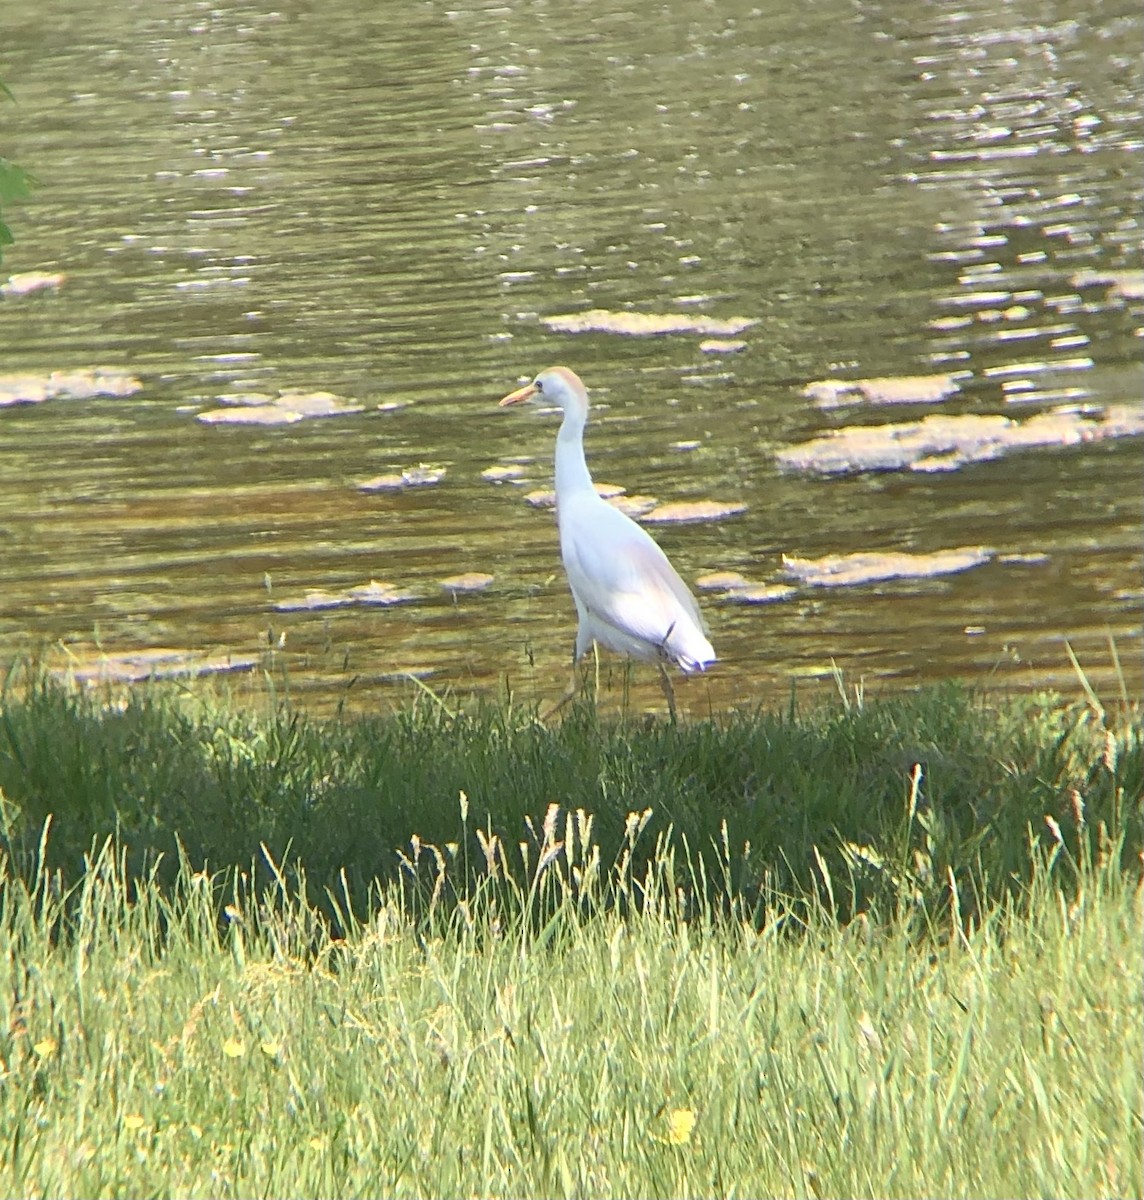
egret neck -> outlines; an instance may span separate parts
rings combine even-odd
[[[570,404],[565,408],[563,420],[557,436],[555,455],[555,490],[557,496],[568,495],[576,491],[595,491],[586,462],[583,441],[587,412],[585,407]]]

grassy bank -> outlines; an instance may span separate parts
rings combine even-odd
[[[127,882],[125,862],[110,849],[94,859],[72,906],[43,877],[30,890],[9,877],[2,882],[0,985],[7,1006],[0,1091],[0,1189],[6,1195],[476,1195],[1109,1196],[1141,1194],[1140,893],[1112,863],[1084,868],[1072,901],[1065,904],[1043,857],[1020,897],[999,905],[966,934],[954,925],[920,938],[908,920],[841,926],[824,907],[775,900],[764,923],[715,917],[701,905],[682,918],[674,888],[682,865],[664,852],[633,882],[622,869],[600,884],[635,898],[628,911],[585,912],[552,859],[526,891],[491,880],[462,908],[414,922],[395,893],[337,942],[289,888],[231,905],[222,931],[211,881],[187,870],[170,890]]]
[[[430,699],[388,719],[315,722],[288,711],[234,712],[198,691],[148,690],[116,705],[41,684],[7,695],[0,718],[4,851],[0,884],[0,1187],[2,1195],[522,1195],[1141,1195],[1141,742],[1137,713],[1034,699],[997,700],[944,689],[889,700],[677,727],[600,721],[586,708],[551,730],[502,705],[451,714]]]
[[[1144,757],[1137,713],[1044,697],[997,698],[946,687],[877,701],[745,714],[686,725],[599,720],[586,705],[550,729],[506,705],[479,704],[455,713],[427,697],[390,717],[319,720],[272,704],[261,714],[230,708],[204,689],[144,688],[115,703],[38,681],[4,696],[0,720],[0,833],[18,869],[37,867],[42,829],[52,822],[43,865],[73,884],[84,870],[84,856],[110,834],[127,850],[130,870],[170,880],[181,854],[197,869],[251,871],[263,881],[270,878],[264,851],[289,874],[293,862],[305,864],[314,901],[333,888],[363,915],[372,883],[403,874],[398,848],[410,855],[410,839],[462,851],[449,861],[449,882],[463,892],[484,868],[475,830],[502,838],[509,871],[528,873],[518,847],[552,804],[594,815],[603,863],[613,862],[624,846],[627,814],[652,812],[636,860],[663,834],[704,862],[709,888],[740,898],[773,887],[799,894],[830,884],[833,902],[844,919],[873,905],[888,913],[905,900],[939,911],[949,901],[952,876],[965,914],[1028,881],[1033,847],[1063,847],[1056,873],[1066,887],[1073,858],[1105,856],[1114,840],[1125,865],[1139,865]]]

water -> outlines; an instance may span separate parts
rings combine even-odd
[[[991,559],[959,574],[848,587],[802,587],[785,602],[748,607],[702,596],[721,665],[679,689],[684,708],[773,699],[837,667],[869,691],[949,677],[1010,687],[1074,686],[1065,637],[1099,686],[1112,687],[1111,633],[1129,686],[1140,688],[1141,514],[1139,437],[1042,447],[946,471],[859,472],[837,477],[780,470],[775,454],[833,429],[921,420],[932,414],[1029,416],[1073,405],[1098,422],[1106,405],[1140,405],[1142,96],[1139,7],[1112,1],[1077,20],[1048,2],[789,6],[785,13],[733,1],[634,13],[615,3],[387,7],[342,0],[317,7],[145,2],[124,9],[66,0],[51,10],[10,2],[0,29],[5,77],[20,102],[0,108],[4,153],[39,176],[34,200],[8,213],[17,238],[1,272],[66,272],[63,285],[0,300],[0,372],[120,368],[143,384],[133,395],[0,407],[0,661],[38,649],[58,666],[148,648],[268,658],[309,703],[378,707],[410,693],[412,672],[434,688],[558,695],[575,631],[550,515],[522,502],[525,491],[550,486],[554,420],[539,413],[496,410],[496,399],[542,367],[561,361],[581,373],[594,395],[587,451],[595,477],[665,501],[711,499],[749,505],[741,517],[655,531],[685,578],[731,569],[758,583],[786,582],[782,558],[988,546]],[[700,333],[645,337],[552,331],[541,318],[592,309],[755,319],[738,353],[706,353]],[[280,426],[206,425],[195,418],[227,395],[299,390],[333,391],[366,411]],[[811,381],[954,373],[959,390],[941,403],[818,407],[802,390]],[[277,610],[308,591],[347,589],[376,579],[417,596],[386,609]],[[360,482],[426,464],[447,472],[437,485],[367,494]],[[494,575],[485,591],[453,595],[439,581],[467,570]],[[632,685],[638,703],[659,703],[653,673],[639,670]],[[480,473],[495,465],[523,467],[520,481],[491,484]]]

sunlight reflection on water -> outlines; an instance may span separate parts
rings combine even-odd
[[[412,670],[437,686],[549,695],[560,690],[575,628],[550,513],[522,501],[551,487],[552,418],[504,419],[494,403],[516,380],[563,360],[593,389],[587,455],[597,478],[622,484],[631,507],[730,505],[738,515],[656,530],[684,577],[737,571],[749,585],[703,601],[722,663],[680,700],[696,709],[783,695],[792,679],[843,671],[896,686],[939,677],[1072,686],[1061,639],[1067,635],[1097,679],[1108,677],[1106,638],[1139,639],[1140,196],[1142,15],[1128,3],[1051,21],[1036,0],[859,11],[839,2],[783,15],[733,2],[654,21],[605,3],[415,11],[396,23],[357,0],[338,0],[316,15],[148,3],[94,17],[90,0],[66,0],[48,27],[29,18],[5,45],[11,154],[42,180],[31,202],[13,211],[12,284],[0,299],[2,372],[80,380],[98,368],[140,381],[140,390],[80,399],[76,387],[6,405],[0,379],[0,659],[47,645],[67,661],[172,648],[270,661],[311,704],[383,702]],[[793,457],[847,436],[902,449],[903,427],[1001,429],[1027,446],[997,462],[959,442],[920,453],[906,472],[859,460],[838,477],[790,468]],[[990,546],[992,558],[956,575],[789,592],[783,559],[944,554],[965,546]],[[655,681],[636,675],[636,702],[656,703]],[[921,378],[953,381],[937,395],[916,391]],[[383,584],[406,603],[369,601]],[[351,600],[289,608],[309,595]],[[1139,655],[1121,654],[1137,688]],[[447,582],[492,576],[480,589]]]

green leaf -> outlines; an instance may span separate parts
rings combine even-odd
[[[6,159],[0,157],[0,206],[13,200],[27,197],[35,181],[34,177],[22,168]]]

